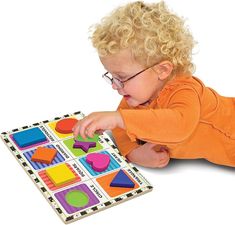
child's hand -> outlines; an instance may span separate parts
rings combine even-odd
[[[117,111],[114,111],[110,112],[96,112],[92,113],[85,117],[81,120],[73,127],[73,131],[74,137],[75,139],[78,135],[82,135],[80,136],[85,139],[88,135],[88,137],[93,137],[94,133],[97,131],[107,130],[111,130],[117,127],[119,127],[123,129],[125,129],[124,123],[122,118],[119,112]]]

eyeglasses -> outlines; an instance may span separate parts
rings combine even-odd
[[[146,68],[142,70],[134,75],[123,81],[122,81],[117,78],[112,77],[112,75],[108,72],[107,72],[102,75],[102,78],[104,78],[106,82],[110,84],[110,85],[114,84],[119,88],[124,88],[124,84],[128,81],[129,81],[142,73],[149,69],[158,64],[159,63],[155,64],[152,66]]]

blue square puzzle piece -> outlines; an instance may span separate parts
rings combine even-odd
[[[42,142],[46,141],[47,139],[43,132],[37,127],[35,128],[34,128],[23,131],[13,134],[13,138],[19,147],[25,147]]]
[[[135,185],[133,181],[127,176],[123,170],[120,170],[117,174],[112,181],[110,185],[112,187],[117,187],[130,188],[134,188]]]

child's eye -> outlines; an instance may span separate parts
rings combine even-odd
[[[126,80],[130,77],[132,76],[125,75],[125,76],[124,78],[122,74],[122,76],[118,74],[112,74],[112,77],[121,81],[122,82]]]
[[[121,75],[113,74],[112,77],[121,81],[124,80],[123,77],[119,76]]]

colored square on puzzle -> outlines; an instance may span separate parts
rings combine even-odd
[[[62,142],[66,145],[66,146],[73,154],[74,156],[79,157],[77,156],[82,156],[86,154],[82,149],[78,148],[73,148],[74,140],[73,138],[69,139],[68,139]],[[77,138],[77,140],[83,141],[96,142],[96,147],[90,148],[88,151],[89,153],[97,151],[102,149],[103,148],[99,142],[98,141],[98,137],[99,137],[98,135],[94,135],[94,137],[92,138],[83,139],[80,137]]]
[[[101,153],[106,154],[110,156],[110,163],[107,169],[101,172],[96,172],[96,171],[92,169],[91,165],[86,162],[86,157],[80,158],[79,160],[82,164],[88,171],[92,176],[94,176],[102,174],[107,172],[110,171],[114,170],[120,167],[120,166],[112,156],[106,151],[103,151],[99,153]]]
[[[56,186],[50,179],[47,175],[46,172],[46,170],[43,170],[38,173],[39,175],[47,186],[48,186],[49,189],[53,191],[64,187],[72,184],[81,181],[80,175],[79,177],[78,175],[69,164],[66,164],[72,172],[74,174],[75,178],[75,179],[60,186]]]
[[[45,135],[41,130],[40,128],[36,127],[30,129],[18,132],[12,135],[12,138],[17,145],[18,146],[21,148],[27,147],[40,143],[47,141],[47,139]]]
[[[56,197],[63,207],[67,212],[67,213],[71,214],[78,211],[83,210],[86,208],[90,207],[99,203],[99,201],[98,199],[92,192],[85,183],[77,186],[64,190],[55,194]],[[84,194],[88,199],[87,204],[83,206],[77,207],[76,207],[72,204],[66,199],[66,195],[67,195],[74,191],[79,191],[80,193],[84,193]],[[78,200],[79,202],[79,199]]]
[[[67,164],[61,164],[54,167],[46,169],[46,173],[55,186],[59,186],[69,182],[74,181],[76,177],[69,167],[68,168]]]
[[[48,123],[48,125],[50,128],[56,135],[58,137],[61,139],[66,138],[74,135],[73,134],[73,133],[62,134],[62,133],[57,132],[55,128],[56,128],[56,124],[59,123],[57,122],[61,120],[58,120]],[[76,118],[74,117],[67,117],[70,118]]]
[[[55,148],[48,148],[42,147],[38,147],[32,156],[31,160],[35,162],[39,162],[49,164],[52,162],[56,155],[57,151]]]
[[[36,170],[42,169],[52,165],[54,165],[62,162],[65,161],[64,157],[62,156],[58,150],[57,151],[56,155],[52,162],[49,164],[37,162],[34,162],[31,160],[32,156],[36,150],[37,149],[31,150],[23,153],[24,156],[29,162],[33,167]],[[56,148],[52,145],[47,145],[44,147],[51,148]]]
[[[136,190],[139,186],[128,174],[125,170],[126,175],[130,178],[135,185],[134,188],[129,188],[115,187],[111,187],[110,185],[112,181],[119,171],[116,171],[116,172],[109,174],[108,175],[97,178],[96,180],[99,184],[110,197],[116,197],[118,196],[134,190],[135,188]]]

